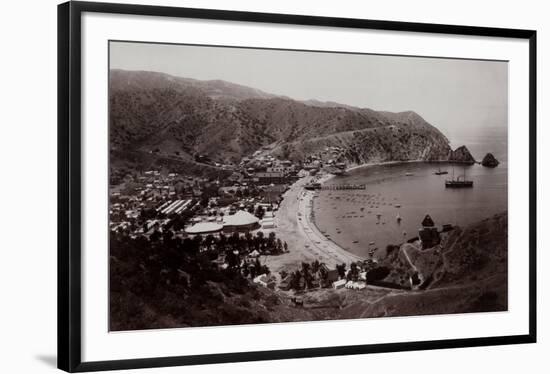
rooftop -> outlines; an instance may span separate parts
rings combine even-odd
[[[191,234],[199,234],[217,232],[222,230],[223,226],[214,222],[199,222],[190,227],[186,229],[185,230],[186,233]]]
[[[230,215],[224,216],[224,226],[242,226],[254,224],[259,222],[259,219],[255,216],[243,210],[238,210],[234,215]]]

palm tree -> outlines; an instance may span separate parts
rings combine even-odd
[[[358,281],[359,272],[357,264],[354,262],[352,262],[350,266],[350,270],[348,274],[348,280]]]
[[[319,261],[317,260],[315,260],[312,264],[312,271],[313,273],[317,273],[319,271],[320,265]]]
[[[302,274],[306,284],[307,288],[311,288],[312,277],[310,272],[311,266],[309,263],[303,262],[302,263]]]
[[[302,274],[297,269],[292,275],[291,281],[290,282],[290,286],[292,289],[299,290],[301,289],[300,285],[300,281],[302,277]]]
[[[282,242],[280,238],[277,238],[276,241],[276,253],[281,253],[283,250],[283,246]]]
[[[344,278],[346,273],[346,265],[347,264],[343,263],[340,265],[336,265],[336,269],[338,272],[340,278]]]

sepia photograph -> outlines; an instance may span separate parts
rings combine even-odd
[[[398,317],[508,311],[508,61],[240,47],[109,41],[109,89],[109,331],[117,331]]]

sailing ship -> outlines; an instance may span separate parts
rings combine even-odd
[[[436,175],[441,175],[448,174],[448,171],[444,170],[443,171],[439,168],[437,169],[439,170],[434,173]]]
[[[453,168],[453,176],[451,180],[446,180],[445,183],[445,187],[448,188],[469,188],[473,187],[473,181],[469,180],[466,180],[465,169],[464,167],[464,173],[462,179],[459,175],[455,180],[454,175],[454,166]]]

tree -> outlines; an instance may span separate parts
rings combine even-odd
[[[171,240],[174,236],[174,232],[173,234],[172,230],[165,230],[162,235],[163,241],[166,243],[170,243]]]
[[[276,239],[276,235],[275,232],[270,232],[268,235],[268,244],[271,248],[274,244]]]
[[[318,260],[315,260],[312,264],[312,271],[313,273],[317,273],[318,272],[320,268],[320,264]]]
[[[346,265],[347,264],[343,263],[340,265],[336,265],[336,269],[338,272],[340,278],[344,278],[346,274]]]
[[[348,280],[357,281],[359,276],[359,270],[357,264],[354,262],[352,262],[350,266],[350,270],[348,273],[347,278]]]
[[[270,274],[270,270],[268,266],[266,265],[262,265],[261,268],[261,272],[262,274],[266,274],[268,275]]]
[[[249,268],[250,276],[251,278],[255,278],[256,274],[257,274],[256,269],[256,267],[251,267]]]
[[[246,243],[247,247],[249,251],[253,248],[254,244],[254,238],[252,234],[248,231],[247,231],[244,236]]]
[[[281,253],[283,249],[283,245],[281,240],[279,239],[281,238],[277,238],[276,241],[276,253]]]
[[[260,219],[262,219],[265,214],[265,212],[264,208],[260,205],[258,205],[254,214],[256,214],[254,215]]]
[[[291,288],[295,290],[301,290],[301,286],[300,281],[302,277],[302,274],[298,270],[293,273],[292,274],[291,279],[289,283],[290,287]]]
[[[260,262],[258,256],[255,260],[254,265],[255,270],[257,274],[261,274],[262,268],[262,266]]]
[[[151,242],[156,242],[161,238],[161,234],[160,231],[156,230],[151,234],[150,239]]]
[[[215,239],[213,235],[211,234],[209,234],[205,237],[203,245],[204,244],[208,249],[211,249],[212,245],[213,247],[215,243]]]
[[[229,241],[229,243],[233,245],[237,245],[240,240],[240,236],[238,232],[234,231],[236,232],[233,232],[228,241]]]
[[[262,231],[258,231],[256,234],[257,239],[259,239],[262,243],[264,238],[264,233]]]
[[[237,255],[231,250],[226,252],[226,260],[228,264],[228,267],[232,269],[234,268],[238,268],[240,263],[240,259],[238,255]]]
[[[312,286],[312,282],[313,278],[310,272],[311,266],[309,263],[303,262],[302,263],[302,275],[306,284],[307,288],[311,288]]]

